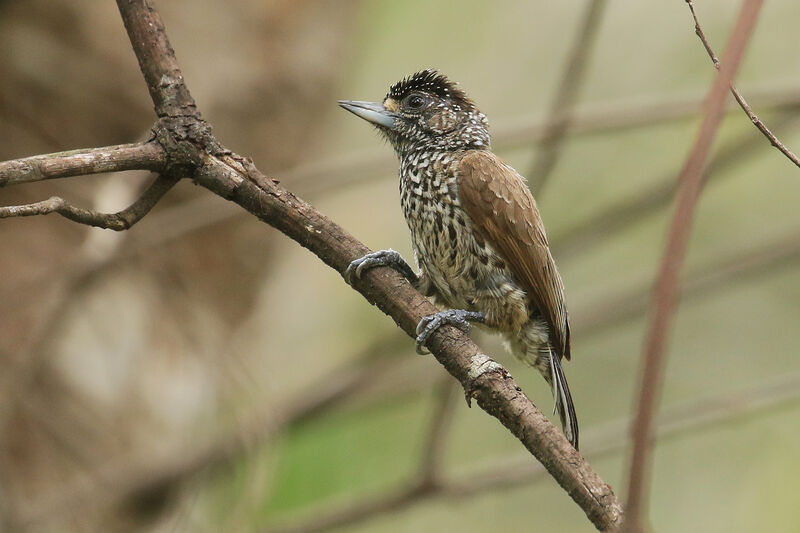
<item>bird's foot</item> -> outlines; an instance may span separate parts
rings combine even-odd
[[[383,266],[389,266],[398,270],[408,281],[413,283],[418,280],[418,276],[398,252],[388,248],[388,250],[382,250],[368,254],[351,262],[343,274],[344,279],[351,285],[355,279],[360,279],[364,271],[373,268]]]
[[[426,316],[421,319],[416,329],[416,350],[418,354],[424,354],[428,353],[424,346],[427,342],[430,335],[440,327],[447,324],[455,326],[468,333],[471,327],[469,321],[478,322],[484,322],[486,318],[485,313],[469,311],[457,309],[450,309]]]

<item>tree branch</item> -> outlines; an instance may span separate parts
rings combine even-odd
[[[196,105],[185,83],[173,49],[169,42],[162,19],[153,6],[151,0],[117,0],[117,5],[150,94],[158,117],[169,117],[184,116],[199,117]]]
[[[653,443],[652,424],[658,401],[666,357],[666,344],[673,314],[677,306],[679,273],[685,256],[695,208],[703,187],[703,171],[707,156],[724,113],[725,94],[737,71],[753,29],[763,0],[744,0],[736,25],[729,38],[724,56],[725,60],[710,89],[704,111],[704,116],[696,140],[678,180],[677,204],[670,229],[651,303],[650,321],[642,356],[642,369],[640,391],[637,402],[638,408],[632,430],[633,446],[628,487],[627,515],[623,531],[634,533],[644,531],[644,522],[647,516],[646,492],[649,458]]]
[[[419,481],[420,487],[429,488],[437,485],[440,481],[442,466],[442,461],[446,445],[446,438],[451,425],[455,407],[456,389],[454,382],[448,379],[437,387],[436,402],[420,464]]]
[[[0,218],[23,217],[57,213],[70,220],[86,225],[119,231],[127,230],[144,217],[167,192],[177,183],[178,179],[164,175],[159,175],[134,203],[125,209],[115,213],[101,213],[96,211],[73,206],[60,197],[55,196],[43,201],[30,204],[0,207]]]
[[[588,0],[588,5],[582,19],[579,33],[570,51],[563,74],[554,94],[536,157],[528,175],[531,182],[530,186],[534,195],[541,192],[557,163],[565,136],[572,122],[572,110],[584,81],[587,58],[593,46],[606,5],[606,0]]]
[[[500,420],[546,468],[583,510],[599,530],[609,530],[617,526],[621,518],[621,506],[610,488],[591,468],[541,412],[535,407],[503,368],[480,351],[467,335],[456,328],[446,327],[436,331],[428,345],[437,360],[454,376],[485,411]],[[229,156],[220,159],[206,155],[204,164],[196,176],[198,184],[236,203],[307,248],[341,274],[352,261],[370,250],[312,207],[258,172],[249,161]],[[423,316],[436,312],[436,308],[393,269],[377,268],[370,271],[353,286],[371,302],[391,317],[410,337],[415,334],[416,325]]]
[[[732,82],[729,86],[730,91],[741,108],[757,128],[770,142],[775,147],[797,166],[800,167],[800,159],[780,141],[752,110],[750,106]],[[692,0],[685,0],[689,8],[695,24],[695,32],[701,41],[716,69],[720,70],[721,66],[702,29],[696,14]]]
[[[163,170],[166,161],[164,149],[156,142],[147,142],[81,150],[68,151],[13,160],[0,163],[0,188],[5,186],[59,178],[132,170],[149,170],[155,172]]]

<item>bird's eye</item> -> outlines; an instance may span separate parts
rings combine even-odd
[[[418,95],[410,95],[406,100],[406,104],[408,108],[417,110],[422,108],[425,104],[425,100],[422,96]]]

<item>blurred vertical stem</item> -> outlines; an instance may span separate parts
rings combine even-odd
[[[629,533],[645,531],[644,523],[647,517],[647,493],[650,461],[654,437],[652,424],[660,394],[666,357],[667,338],[678,299],[678,278],[685,255],[696,205],[703,187],[703,172],[709,152],[724,113],[725,97],[739,66],[756,21],[763,0],[745,0],[728,41],[721,66],[706,99],[703,118],[696,140],[678,179],[677,202],[651,303],[650,319],[642,357],[642,369],[638,400],[638,410],[632,427],[633,449],[630,466],[626,515],[623,531]]]
[[[595,41],[607,0],[589,0],[581,24],[579,33],[570,51],[564,71],[553,98],[534,162],[528,174],[534,195],[540,194],[557,163],[560,154],[560,150],[572,121],[572,111],[585,78],[587,59]]]

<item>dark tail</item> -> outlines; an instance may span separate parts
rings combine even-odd
[[[568,384],[560,362],[560,357],[551,350],[550,354],[552,377],[549,381],[554,395],[555,406],[560,418],[563,430],[566,437],[577,451],[579,448],[579,429],[576,415]]]

